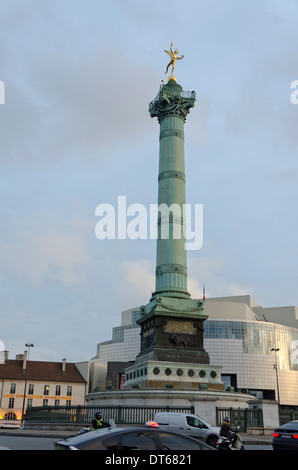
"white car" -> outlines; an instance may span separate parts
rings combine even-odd
[[[160,429],[168,430],[169,431],[178,433],[183,435],[187,435],[199,439],[201,439],[210,446],[215,447],[217,441],[219,437],[220,428],[212,426],[200,417],[196,415],[184,413],[174,412],[159,412],[154,416],[154,421],[158,423]]]
[[[16,423],[7,421],[0,421],[0,429],[4,428],[11,429],[19,429],[21,428],[21,424],[20,423]]]

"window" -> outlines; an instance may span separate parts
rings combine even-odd
[[[61,394],[61,386],[60,385],[56,385],[56,391],[55,395],[58,396],[62,395]]]
[[[59,406],[60,404],[60,400],[56,399],[55,400],[55,406]]]
[[[67,396],[72,396],[72,386],[67,386]]]
[[[9,408],[10,409],[14,408],[14,398],[10,398],[9,401],[8,409]]]
[[[235,391],[237,387],[237,378],[236,374],[222,374],[221,377],[222,381],[224,382],[225,390],[229,389],[230,391],[231,387],[233,387]]]
[[[120,436],[112,436],[114,437],[105,440],[104,442],[104,446],[109,450],[116,450],[120,448],[120,442],[119,444]]]
[[[49,395],[49,385],[44,385],[44,395]]]
[[[209,448],[200,443],[178,435],[169,434],[165,432],[159,432],[159,437],[161,444],[163,450],[192,450],[190,449],[197,450],[209,450]]]
[[[17,417],[15,413],[11,412],[7,413],[4,416],[4,420],[17,420]]]
[[[66,400],[66,406],[71,406],[71,400]]]
[[[15,394],[16,388],[16,384],[15,383],[11,383],[10,389],[10,393],[13,394]]]
[[[28,387],[28,394],[30,395],[34,394],[34,384],[29,384]]]
[[[207,426],[197,418],[189,416],[186,417],[187,423],[187,424],[193,427],[200,428],[207,428]]]
[[[148,432],[133,432],[122,436],[121,441],[121,449],[126,450],[154,450],[156,449],[154,437],[152,433]]]
[[[30,398],[27,400],[27,407],[32,407],[33,400]]]
[[[43,405],[41,406],[46,407],[48,406],[48,399],[43,399]]]

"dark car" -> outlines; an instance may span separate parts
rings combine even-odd
[[[134,450],[147,450],[151,451],[160,450],[213,450],[215,449],[202,442],[190,437],[180,435],[176,433],[166,431],[159,429],[158,425],[155,423],[139,427],[123,427],[105,428],[68,438],[55,443],[55,450],[107,450],[114,451],[123,450],[127,451]]]
[[[274,430],[272,444],[273,449],[278,450],[298,450],[298,420],[292,421],[281,426]]]

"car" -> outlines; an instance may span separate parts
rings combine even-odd
[[[6,422],[2,421],[0,423],[0,429],[19,429],[21,428],[21,424],[20,423],[16,423],[7,421]]]
[[[184,413],[180,412],[160,412],[155,415],[154,419],[159,425],[161,429],[167,430],[202,440],[210,446],[215,447],[219,437],[220,428],[211,425],[203,419],[197,415]]]
[[[298,419],[287,423],[275,429],[273,433],[272,446],[274,450],[298,450]]]
[[[127,427],[109,427],[89,432],[62,440],[55,443],[55,450],[96,450],[117,451],[122,450],[126,451],[143,450],[151,451],[162,450],[216,450],[202,442],[187,436],[182,436],[178,434],[160,429],[156,422],[148,422],[145,426]]]

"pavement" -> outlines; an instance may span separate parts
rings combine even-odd
[[[273,438],[272,434],[268,435],[253,435],[245,433],[239,433],[239,434],[241,437],[243,444],[256,445],[271,445],[272,443],[272,438]]]

